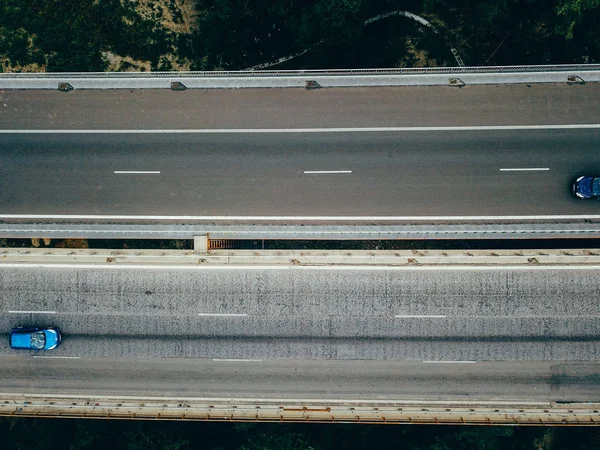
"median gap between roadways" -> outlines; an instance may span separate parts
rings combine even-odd
[[[600,239],[584,239],[570,238],[568,239],[511,239],[433,240],[259,240],[210,240],[210,250],[217,250],[489,250],[496,249],[500,250],[541,249],[587,249],[600,248]],[[193,240],[175,240],[163,239],[159,240],[145,239],[52,239],[35,238],[31,239],[0,239],[0,247],[21,248],[114,249],[145,250],[193,250]]]

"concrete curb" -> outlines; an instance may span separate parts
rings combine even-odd
[[[174,265],[195,266],[228,265],[234,266],[263,265],[274,266],[400,266],[410,267],[429,266],[495,266],[512,265],[516,266],[591,265],[600,265],[600,249],[558,250],[438,251],[427,250],[419,251],[395,251],[391,250],[365,251],[213,251],[207,253],[196,253],[190,250],[137,250],[29,249],[0,248],[0,264],[69,264],[142,265]]]
[[[70,87],[63,90],[80,89],[172,89],[172,83],[184,88],[173,90],[198,89],[257,88],[306,88],[309,82],[315,82],[321,87],[409,86],[442,85],[461,87],[467,85],[545,83],[569,83],[577,84],[600,81],[600,71],[596,70],[582,71],[515,72],[501,73],[450,73],[382,75],[347,75],[343,76],[310,74],[295,76],[209,77],[183,77],[173,73],[173,75],[148,78],[122,77],[115,76],[110,78],[94,77],[79,77],[68,74],[62,77],[58,74],[54,77],[25,78],[4,76],[0,78],[0,89],[58,89],[60,83],[65,83]]]

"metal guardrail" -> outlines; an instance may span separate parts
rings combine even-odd
[[[196,236],[208,235],[211,240],[249,240],[264,239],[287,240],[374,240],[417,239],[503,239],[600,238],[600,223],[576,223],[484,224],[430,224],[416,225],[412,224],[384,225],[248,225],[206,224],[187,225],[165,224],[141,225],[122,224],[0,224],[0,238],[41,238],[64,239],[70,238],[93,239],[192,239]]]
[[[584,71],[600,71],[600,64],[581,64],[577,65],[533,65],[509,66],[450,67],[406,68],[346,69],[300,70],[265,70],[243,71],[204,71],[170,72],[79,72],[29,73],[0,73],[0,78],[21,78],[25,79],[38,78],[62,79],[67,78],[146,78],[175,77],[179,78],[196,77],[263,77],[267,76],[278,77],[317,75],[353,76],[358,75],[396,75],[472,73],[474,74],[485,73],[547,72]]]
[[[574,403],[560,404],[553,402],[524,403],[490,402],[485,403],[452,401],[443,402],[367,401],[341,401],[308,400],[304,401],[251,399],[220,399],[150,398],[84,398],[73,396],[5,395],[0,399],[0,416],[20,417],[75,418],[94,418],[140,420],[213,421],[293,422],[391,424],[524,425],[598,426],[600,419],[597,403]]]

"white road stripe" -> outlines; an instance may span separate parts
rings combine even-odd
[[[261,362],[264,360],[260,359],[213,359],[214,362]]]
[[[81,357],[67,356],[33,356],[33,358],[44,359],[81,359]]]
[[[396,266],[350,265],[341,265],[327,266],[317,265],[311,266],[291,265],[239,265],[235,264],[227,265],[174,265],[132,264],[90,264],[80,263],[76,264],[68,263],[0,263],[0,270],[4,268],[23,268],[28,269],[34,267],[52,269],[56,268],[126,270],[188,270],[209,271],[230,270],[234,271],[243,270],[283,270],[326,271],[496,271],[500,270],[545,271],[595,271],[600,270],[600,265],[538,265],[511,265],[477,266],[469,264],[450,266],[414,266],[410,265]]]
[[[439,126],[409,127],[373,127],[351,128],[284,128],[262,129],[95,129],[83,129],[79,130],[69,129],[36,129],[28,130],[20,129],[16,130],[4,129],[0,130],[0,134],[187,134],[204,134],[217,133],[221,134],[240,133],[328,133],[351,132],[393,132],[446,131],[493,131],[516,130],[551,130],[574,129],[600,129],[600,124],[579,124],[557,125],[544,124],[546,125],[467,126],[451,126],[447,127]]]
[[[8,313],[17,314],[56,314],[56,311],[29,311],[13,310],[9,310]]]
[[[396,315],[393,317],[398,318],[447,318],[447,316],[445,315]]]
[[[327,222],[331,221],[342,222],[403,221],[453,221],[510,220],[572,220],[600,219],[600,214],[578,215],[517,215],[495,216],[491,215],[475,216],[197,216],[137,215],[109,215],[75,214],[71,215],[51,214],[0,214],[0,219],[65,219],[77,220],[81,219],[100,220],[186,220],[209,221],[301,221]]]
[[[512,172],[531,171],[548,171],[551,169],[549,168],[501,168],[500,171],[507,172]]]
[[[456,315],[452,316],[444,315],[396,315],[395,318],[435,318],[458,319],[596,319],[600,318],[600,315],[593,315],[590,314],[586,315]]]
[[[312,171],[304,171],[304,174],[341,174],[352,173],[352,170],[316,170]]]
[[[475,361],[470,360],[467,360],[463,361],[423,361],[423,363],[428,364],[472,364],[477,362]]]
[[[521,233],[528,233],[535,232],[539,236],[546,234],[551,236],[554,234],[564,234],[577,233],[581,235],[584,233],[598,233],[600,228],[591,226],[588,228],[579,228],[575,230],[566,227],[556,228],[546,231],[535,230],[525,231]],[[166,230],[161,230],[155,231],[148,229],[144,230],[138,230],[135,232],[144,235],[165,235],[169,238],[172,231]],[[67,228],[62,229],[44,228],[43,233],[59,233],[80,232],[75,228],[71,229]],[[437,234],[441,236],[457,234],[456,232],[446,231],[435,232],[421,231],[414,231],[413,233],[418,235]],[[86,224],[86,232],[91,233],[105,233],[106,229],[97,228],[93,228],[94,225],[90,225]],[[21,232],[39,232],[40,230],[33,225],[28,224],[18,230]],[[464,234],[477,234],[481,232],[477,230],[460,230]],[[355,231],[339,231],[338,229],[337,233],[343,235],[353,235]],[[161,255],[162,259],[175,258],[180,258],[180,255]],[[308,235],[314,234],[319,235],[319,231],[303,231],[303,234]],[[136,258],[154,258],[154,255],[136,255]],[[271,230],[272,233],[278,233],[281,235],[286,235],[287,231],[275,230]],[[4,228],[0,224],[0,233],[3,231],[12,231]]]
[[[204,317],[246,317],[249,315],[247,314],[227,313],[200,313],[197,315]]]
[[[115,174],[159,174],[162,172],[158,171],[142,171],[128,170],[125,170],[121,171],[114,171]]]

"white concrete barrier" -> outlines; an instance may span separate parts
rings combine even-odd
[[[11,264],[77,264],[103,266],[182,266],[203,267],[228,265],[233,266],[321,267],[326,266],[380,266],[414,268],[418,267],[469,266],[503,266],[535,268],[572,266],[582,268],[587,267],[596,270],[600,265],[600,251],[596,249],[542,250],[381,250],[302,250],[205,250],[131,250],[35,248],[0,248],[0,265]]]
[[[12,77],[8,74],[0,75],[0,89],[58,89],[59,83],[68,83],[75,89],[171,89],[171,83],[179,82],[189,89],[271,88],[305,88],[308,81],[316,81],[322,88],[331,87],[400,86],[446,85],[451,86],[450,80],[459,79],[466,85],[553,83],[568,83],[571,76],[578,82],[600,82],[600,70],[582,71],[512,72],[482,73],[464,72],[413,74],[407,73],[394,75],[387,73],[371,75],[331,75],[309,73],[305,75],[259,76],[254,75],[248,76],[217,77],[203,76],[180,76],[176,73],[166,76],[120,76],[112,73],[110,77],[78,76],[69,73],[62,77],[58,74],[34,76],[26,77],[16,74]],[[459,82],[456,86],[463,85]]]

